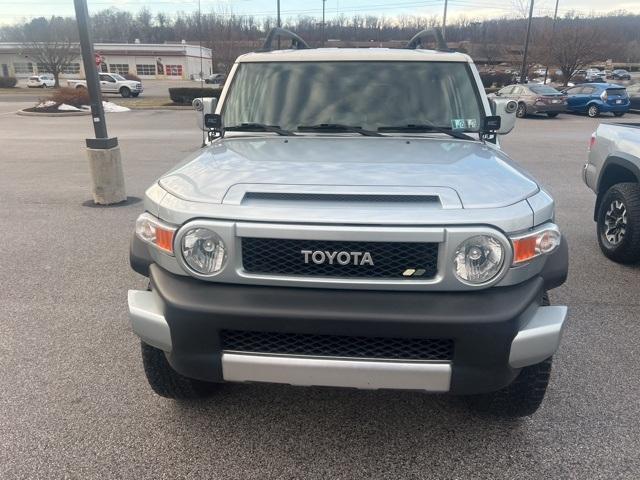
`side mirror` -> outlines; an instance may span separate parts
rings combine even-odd
[[[218,100],[217,98],[195,98],[192,103],[192,105],[196,113],[198,125],[201,130],[208,131],[209,129],[204,122],[204,117],[208,114],[214,114],[217,106]]]
[[[209,130],[220,130],[222,127],[222,116],[218,114],[204,114],[204,126]]]
[[[490,100],[492,112],[494,115],[486,118],[485,123],[489,121],[494,127],[496,124],[495,117],[499,117],[498,128],[494,130],[496,134],[503,135],[510,133],[515,126],[516,118],[516,112],[518,105],[516,101],[507,99],[494,98]]]

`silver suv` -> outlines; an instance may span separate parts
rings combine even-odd
[[[147,291],[129,291],[129,310],[133,331],[141,338],[144,369],[153,391],[168,398],[191,398],[212,394],[221,382],[259,382],[372,389],[405,389],[468,395],[475,407],[502,415],[517,416],[532,414],[541,404],[549,378],[552,357],[560,343],[567,307],[549,305],[547,291],[564,283],[567,271],[567,245],[554,221],[554,202],[545,190],[501,151],[497,137],[513,129],[517,103],[504,99],[487,100],[476,68],[468,56],[447,51],[440,41],[438,50],[421,49],[421,40],[433,32],[421,32],[403,49],[311,49],[296,35],[278,29],[270,34],[262,51],[238,57],[218,102],[205,99],[194,102],[208,138],[207,145],[160,178],[145,193],[145,212],[138,218],[130,256],[133,269],[151,280]],[[276,34],[292,39],[293,49],[275,51],[269,48]]]

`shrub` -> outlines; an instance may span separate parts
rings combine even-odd
[[[211,88],[189,87],[184,88],[182,87],[177,87],[175,88],[169,88],[169,94],[172,102],[182,104],[188,104],[190,105],[195,98],[203,97],[212,98],[219,98],[222,90],[221,88]]]
[[[0,76],[0,88],[14,88],[17,83],[17,79],[14,77],[6,77]]]
[[[90,105],[90,100],[88,92],[86,88],[70,88],[66,87],[58,89],[50,98],[46,99],[56,102],[58,104],[65,104],[74,106],[79,108],[83,105]]]
[[[486,72],[482,72],[480,76],[482,83],[485,88],[489,88],[495,85],[497,87],[501,87],[509,85],[513,82],[513,75],[502,72],[494,72],[490,73]]]
[[[132,73],[127,73],[123,75],[122,75],[125,79],[135,81],[141,82],[141,78],[136,75]]]

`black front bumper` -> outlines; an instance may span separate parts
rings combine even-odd
[[[340,290],[233,285],[210,283],[172,274],[153,264],[149,270],[152,287],[159,295],[164,306],[164,316],[171,330],[172,350],[167,356],[174,370],[188,377],[211,381],[222,381],[221,348],[220,331],[237,330],[356,336],[407,338],[436,338],[453,339],[455,343],[450,391],[459,394],[484,392],[499,389],[509,384],[519,372],[508,365],[511,342],[521,327],[531,318],[542,301],[545,285],[544,279],[539,276],[516,286],[489,289],[475,292],[407,292]]]

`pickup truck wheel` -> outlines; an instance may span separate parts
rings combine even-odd
[[[640,185],[636,183],[620,183],[613,186],[604,194],[597,215],[597,233],[599,245],[604,255],[615,262],[622,263],[632,263],[640,260]]]
[[[130,97],[131,93],[131,90],[127,87],[123,87],[120,89],[120,93],[123,98],[126,98]]]
[[[139,96],[139,92],[134,92],[136,93],[132,93],[131,96],[134,97],[134,98]]]
[[[598,106],[594,104],[589,106],[587,111],[587,115],[592,118],[598,117],[600,114],[600,110]]]
[[[523,103],[519,103],[516,112],[516,117],[518,118],[522,118],[526,117],[527,112],[526,111],[526,105]]]
[[[142,357],[144,370],[149,384],[155,393],[163,397],[175,399],[194,399],[209,397],[215,389],[216,384],[188,378],[181,375],[171,368],[167,360],[163,351],[142,342],[141,343]]]

